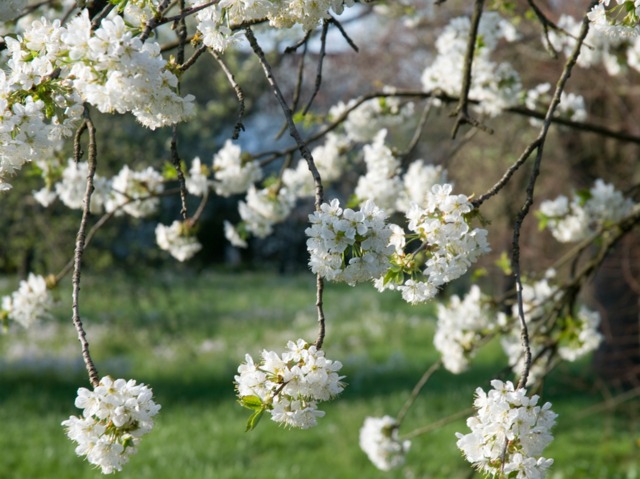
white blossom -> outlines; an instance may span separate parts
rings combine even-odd
[[[366,201],[358,211],[340,208],[339,200],[335,199],[328,203],[321,204],[321,209],[308,216],[311,226],[304,231],[308,235],[307,249],[310,253],[309,264],[313,272],[319,274],[329,280],[346,282],[352,286],[357,282],[368,281],[380,276],[389,267],[389,257],[394,248],[389,243],[392,232],[386,221],[386,214],[371,201]]]
[[[511,65],[505,62],[499,64],[494,62],[490,58],[499,40],[514,41],[517,37],[515,27],[494,12],[484,12],[480,21],[478,34],[482,41],[482,45],[477,47],[474,53],[473,69],[469,97],[479,102],[474,108],[481,113],[494,117],[505,109],[518,103],[521,87],[519,75]],[[450,95],[458,95],[463,78],[463,69],[466,52],[466,45],[471,23],[469,17],[457,17],[450,21],[436,41],[437,56],[424,71],[421,78],[423,89],[427,91],[441,90]]]
[[[610,184],[605,183],[602,179],[597,179],[593,187],[587,191],[575,193],[571,200],[562,195],[554,200],[547,200],[541,203],[539,213],[543,225],[548,227],[554,238],[561,242],[575,242],[588,238],[597,232],[600,228],[615,224],[630,214],[635,205],[632,199],[626,198]]]
[[[438,320],[436,333],[434,337],[434,345],[441,354],[444,367],[451,372],[457,374],[465,371],[468,367],[469,362],[480,342],[484,337],[494,332],[498,323],[495,318],[496,314],[488,303],[488,298],[484,297],[477,285],[473,285],[467,295],[462,299],[455,294],[450,297],[448,305],[438,304],[437,309]]]
[[[18,290],[2,298],[1,310],[6,312],[8,318],[18,323],[25,328],[29,327],[37,321],[41,319],[47,319],[50,315],[50,311],[53,305],[53,300],[48,289],[46,279],[42,276],[30,273],[27,279],[20,282]]]
[[[190,231],[190,227],[184,223],[176,220],[169,226],[158,224],[155,230],[156,242],[161,249],[169,252],[173,257],[182,262],[189,259],[199,251],[201,250],[202,246],[199,242],[194,234]]]
[[[162,192],[164,188],[162,175],[156,171],[151,166],[141,171],[136,171],[130,170],[126,164],[112,180],[112,192],[106,204],[106,210],[110,212],[118,210],[116,214],[121,214],[121,210],[134,217],[139,218],[150,216],[156,212],[159,206],[159,199],[157,195]]]
[[[216,193],[222,196],[230,196],[234,194],[247,192],[253,184],[262,178],[262,171],[257,161],[243,161],[240,147],[227,140],[223,148],[214,156],[213,163],[213,168],[215,177],[214,186]]]
[[[401,291],[404,299],[413,304],[427,301],[435,296],[439,287],[463,275],[478,258],[490,250],[486,237],[487,231],[480,228],[471,229],[467,221],[467,216],[474,208],[465,195],[452,195],[452,184],[435,184],[428,193],[424,208],[414,203],[406,213],[409,231],[406,235],[422,242],[417,251],[396,251],[391,258],[395,270],[390,270],[384,278],[375,284],[379,290],[389,289]]]
[[[99,467],[102,473],[107,474],[122,470],[123,465],[127,463],[130,455],[136,453],[141,437],[151,431],[154,424],[153,417],[160,411],[160,406],[153,401],[151,389],[142,383],[137,384],[135,380],[113,379],[108,376],[101,378],[98,386],[91,391],[85,388],[79,388],[75,406],[83,410],[82,416],[73,416],[62,422],[68,437],[77,443],[76,453],[81,456],[86,456],[87,461]]]
[[[244,223],[247,232],[261,238],[264,238],[272,233],[274,225],[284,220],[289,214],[295,203],[296,199],[286,187],[276,188],[272,187],[259,190],[251,184],[244,201],[240,201],[238,205],[238,211]]]
[[[389,416],[382,417],[366,417],[359,434],[359,441],[360,447],[366,454],[373,464],[380,470],[387,471],[402,466],[405,461],[405,457],[412,443],[408,440],[400,440],[398,437],[398,425],[395,419]]]
[[[268,412],[272,420],[287,426],[305,429],[316,425],[318,418],[324,416],[324,412],[317,408],[318,402],[326,401],[336,396],[345,388],[338,373],[342,366],[340,362],[326,359],[324,352],[300,339],[287,342],[287,350],[280,355],[273,351],[263,350],[260,362],[256,364],[248,353],[245,357],[245,362],[238,367],[238,373],[235,377],[236,390],[241,403],[245,405],[252,404],[263,412]],[[257,400],[259,405],[254,405]]]
[[[513,383],[494,380],[490,382],[493,388],[487,393],[477,387],[474,404],[477,414],[467,420],[467,425],[472,431],[467,434],[456,433],[457,444],[467,460],[473,464],[479,471],[487,475],[496,476],[517,471],[516,477],[520,479],[536,479],[544,477],[553,460],[542,457],[543,450],[553,439],[551,432],[557,415],[550,410],[551,404],[547,402],[542,406],[538,406],[539,396],[527,397],[525,388],[515,389]]]
[[[193,159],[189,174],[185,179],[185,185],[188,192],[193,195],[198,196],[202,196],[206,194],[214,183],[208,179],[208,168],[202,164],[201,159],[197,157]]]
[[[400,161],[396,158],[385,144],[387,130],[383,129],[376,134],[372,144],[364,146],[364,161],[367,167],[366,175],[360,177],[354,193],[361,201],[371,200],[388,214],[394,213],[396,207],[396,203],[402,191],[402,182],[399,176]]]

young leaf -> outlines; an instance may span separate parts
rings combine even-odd
[[[251,410],[258,411],[264,409],[264,404],[261,398],[257,396],[245,396],[241,397],[239,401],[242,406]]]
[[[266,408],[264,407],[256,411],[250,416],[248,420],[247,425],[245,432],[247,432],[253,430],[257,425],[264,414],[266,410]]]

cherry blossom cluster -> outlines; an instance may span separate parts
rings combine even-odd
[[[376,286],[379,290],[390,289],[399,291],[407,302],[415,304],[427,301],[435,296],[439,287],[463,275],[480,256],[490,251],[487,241],[487,230],[480,228],[471,229],[469,225],[469,216],[473,208],[466,195],[452,195],[452,184],[436,184],[430,189],[424,208],[414,203],[406,214],[410,233],[406,234],[399,228],[395,229],[391,241],[396,251],[391,258],[391,266],[387,273],[376,281]],[[420,246],[408,253],[408,240],[420,242]]]
[[[242,152],[240,147],[227,140],[223,148],[214,156],[213,163],[213,169],[215,176],[214,186],[215,190],[218,195],[227,197],[239,193],[244,193],[248,191],[251,185],[262,178],[262,171],[257,161],[253,160],[244,161],[242,157]]]
[[[627,72],[629,68],[640,71],[640,37],[636,34],[637,26],[625,25],[620,23],[612,24],[608,16],[604,19],[602,6],[597,6],[590,14],[591,25],[584,43],[590,48],[582,48],[577,60],[577,65],[584,68],[589,68],[601,65],[605,67],[608,74],[614,76]],[[567,15],[562,15],[557,23],[559,30],[549,31],[549,38],[554,48],[568,56],[575,46],[576,38],[581,26],[581,19],[576,19]],[[626,9],[626,6],[620,6],[616,8]],[[634,2],[624,2],[629,5]]]
[[[284,29],[299,25],[305,30],[312,30],[321,22],[329,17],[329,9],[338,14],[342,13],[345,6],[351,6],[355,4],[353,0],[227,0],[221,0],[212,8],[206,8],[197,13],[197,27],[205,45],[215,50],[223,51],[238,40],[238,27],[249,22],[265,19],[269,20],[269,25],[275,28]],[[200,0],[191,0],[187,2],[193,6],[205,3]]]
[[[235,386],[241,404],[255,411],[248,428],[252,428],[264,412],[269,412],[272,420],[286,426],[306,429],[315,426],[318,418],[324,416],[324,411],[318,409],[318,402],[329,400],[343,391],[344,385],[341,381],[344,377],[338,374],[343,365],[339,362],[327,359],[322,351],[300,339],[287,342],[287,350],[281,355],[273,351],[263,350],[260,361],[256,363],[248,353],[245,357],[245,362],[238,367],[238,373],[235,377]]]
[[[547,227],[555,238],[561,242],[575,242],[589,238],[602,228],[615,224],[630,214],[635,206],[634,202],[615,189],[613,185],[605,183],[602,179],[597,179],[593,187],[588,190],[575,192],[570,201],[566,196],[562,195],[555,199],[542,202],[538,214],[542,226]]]
[[[9,295],[3,296],[0,309],[0,319],[5,327],[7,326],[6,320],[9,319],[19,324],[25,328],[29,327],[35,322],[40,319],[48,319],[50,311],[53,305],[53,300],[49,292],[46,279],[42,276],[30,273],[27,279],[20,282],[18,290]]]
[[[3,179],[19,170],[26,162],[49,155],[56,141],[69,137],[81,119],[84,101],[104,112],[132,113],[145,126],[152,129],[182,121],[191,115],[193,108],[193,96],[181,97],[176,93],[178,79],[161,55],[159,43],[150,41],[143,43],[125,23],[122,17],[114,14],[103,20],[98,28],[93,29],[86,9],[62,26],[59,20],[51,22],[43,18],[32,23],[20,36],[5,36],[8,72],[0,71],[0,185],[0,189],[11,188]]]
[[[339,200],[335,199],[328,203],[322,204],[321,209],[308,216],[311,226],[304,231],[308,237],[307,248],[310,253],[309,265],[312,271],[329,280],[345,282],[352,285],[358,282],[368,281],[378,277],[386,271],[389,266],[389,258],[394,248],[388,244],[393,230],[386,223],[386,216],[383,210],[379,208],[370,200],[363,203],[358,211],[347,208],[343,210],[340,206]]]
[[[616,6],[612,6],[610,0],[602,0],[596,5],[595,5],[587,15],[594,29],[598,32],[614,38],[636,38],[640,33],[640,1],[616,0]]]
[[[408,440],[400,440],[398,436],[398,425],[395,419],[387,415],[383,417],[367,417],[364,422],[359,434],[359,441],[360,447],[366,454],[371,462],[379,469],[384,471],[388,471],[401,466],[405,463],[405,457],[412,443]]]
[[[497,315],[490,303],[488,298],[482,294],[480,289],[477,285],[473,285],[468,294],[461,299],[457,294],[451,296],[447,305],[440,302],[437,306],[437,328],[434,338],[435,348],[440,352],[444,367],[451,372],[455,374],[461,373],[468,368],[470,360],[473,356],[482,339],[496,332],[500,321],[496,317]]]
[[[562,292],[555,280],[555,271],[549,270],[544,278],[537,281],[524,281],[522,292],[523,308],[529,332],[529,344],[533,360],[527,384],[532,384],[544,376],[558,358],[569,361],[573,361],[595,350],[603,339],[598,330],[601,320],[599,314],[583,305],[578,306],[576,311],[556,313]],[[524,364],[520,335],[520,325],[518,319],[518,306],[514,305],[511,317],[500,315],[498,320],[504,333],[501,339],[501,345],[515,374],[521,372]],[[558,317],[552,323],[546,320],[555,313]]]
[[[79,388],[75,406],[83,411],[82,416],[72,416],[61,424],[66,428],[67,436],[78,444],[75,454],[86,457],[87,461],[99,467],[104,475],[122,470],[123,465],[128,462],[129,456],[136,453],[141,437],[151,431],[154,424],[153,417],[160,411],[160,405],[154,403],[152,390],[142,383],[138,384],[135,380],[115,379],[105,376],[93,390]]]
[[[521,83],[519,75],[511,65],[505,62],[496,63],[490,59],[500,40],[513,41],[518,37],[515,27],[495,12],[484,12],[480,21],[478,35],[483,41],[475,50],[473,62],[473,73],[469,97],[479,102],[475,109],[484,114],[495,117],[503,110],[520,102]],[[471,22],[469,17],[456,17],[447,25],[436,41],[437,57],[422,73],[422,86],[425,91],[435,91],[440,90],[452,96],[458,96],[463,82],[463,68]]]
[[[193,233],[193,227],[187,222],[176,221],[169,226],[158,224],[155,230],[156,241],[160,249],[167,251],[175,258],[182,262],[188,260],[201,250],[202,246]]]
[[[525,388],[515,389],[513,383],[494,380],[490,382],[493,388],[487,393],[481,388],[477,388],[474,403],[477,413],[466,421],[471,432],[467,434],[456,433],[457,444],[467,460],[475,466],[479,471],[492,477],[514,477],[518,479],[543,479],[554,460],[542,457],[543,450],[553,439],[551,432],[557,416],[551,409],[551,404],[538,405],[539,396],[527,397]]]

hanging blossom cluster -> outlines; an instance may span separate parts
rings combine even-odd
[[[329,400],[343,391],[345,385],[340,381],[345,377],[338,374],[343,365],[339,361],[328,360],[322,351],[300,339],[287,342],[287,350],[280,355],[273,351],[263,350],[260,361],[256,363],[248,353],[245,357],[245,362],[238,367],[238,373],[235,377],[235,384],[240,403],[254,412],[249,421],[247,429],[252,429],[263,414],[268,411],[272,420],[286,426],[306,429],[317,425],[317,419],[324,416],[324,411],[318,409],[318,402]]]
[[[160,405],[154,403],[152,390],[144,384],[137,384],[135,380],[116,379],[106,376],[100,380],[99,385],[92,390],[80,387],[75,402],[76,407],[83,410],[82,416],[72,416],[61,424],[67,429],[67,436],[78,444],[75,452],[80,456],[86,456],[87,461],[99,467],[104,475],[122,470],[123,465],[128,462],[129,456],[136,453],[141,437],[151,431],[154,425],[153,418],[160,411]]]
[[[457,374],[467,370],[470,360],[475,353],[482,339],[496,332],[500,320],[496,318],[496,314],[487,297],[482,294],[480,289],[477,285],[473,285],[468,294],[461,299],[457,294],[451,296],[447,305],[441,303],[437,304],[437,328],[434,338],[435,348],[440,352],[444,367],[452,373]]]
[[[280,29],[287,29],[299,24],[306,31],[314,29],[319,23],[328,18],[330,9],[337,14],[341,14],[345,8],[354,5],[354,0],[221,0],[212,8],[206,8],[197,13],[197,28],[205,45],[217,51],[223,51],[238,40],[240,25],[259,20],[267,19],[270,26]],[[192,7],[204,3],[200,0],[191,0],[188,2]]]
[[[376,280],[375,285],[381,291],[387,289],[398,290],[407,302],[414,304],[428,301],[436,295],[439,287],[463,275],[480,256],[490,251],[487,241],[487,230],[480,228],[470,228],[469,223],[473,207],[465,195],[452,195],[452,184],[437,184],[431,188],[424,208],[414,203],[406,214],[410,233],[406,234],[400,228],[394,229],[394,234],[391,240],[395,250],[391,258],[391,266],[384,276]],[[408,250],[409,243],[419,241],[419,246],[412,251]]]
[[[494,12],[484,12],[480,20],[478,35],[482,40],[481,44],[476,46],[473,61],[473,74],[469,93],[469,97],[480,102],[474,108],[481,113],[491,116],[496,116],[506,108],[516,105],[520,102],[521,83],[519,75],[508,62],[496,63],[490,59],[500,40],[513,41],[519,37],[514,26]],[[471,22],[469,17],[456,17],[448,24],[436,41],[437,57],[423,72],[421,80],[424,91],[441,90],[452,96],[459,95],[463,79],[464,62]]]
[[[188,222],[183,222],[176,220],[169,226],[158,224],[155,230],[156,241],[160,249],[167,251],[175,258],[182,262],[187,260],[194,256],[197,252],[201,250],[202,246],[194,234],[192,225]]]
[[[541,227],[547,227],[556,240],[564,243],[581,241],[590,237],[602,228],[613,225],[629,215],[636,206],[632,200],[624,197],[622,193],[616,190],[613,185],[605,183],[602,179],[597,179],[594,185],[591,189],[575,192],[571,200],[563,194],[554,200],[548,200],[541,203],[538,214]]]
[[[193,110],[193,96],[181,97],[176,93],[178,79],[161,55],[159,43],[148,41],[143,43],[117,14],[102,20],[99,27],[93,31],[87,9],[63,26],[57,20],[50,22],[44,18],[33,22],[20,36],[5,36],[8,72],[0,71],[0,191],[11,187],[4,179],[18,171],[26,163],[40,157],[48,157],[56,141],[70,137],[81,120],[84,101],[104,112],[132,113],[142,124],[151,129],[176,123],[189,117]]]
[[[263,174],[258,162],[254,160],[243,160],[241,148],[228,140],[223,147],[214,157],[213,162],[213,169],[215,176],[214,187],[217,194],[226,197],[239,193],[244,193],[248,191],[251,185],[261,179]]]
[[[411,444],[410,440],[400,440],[398,436],[398,425],[395,419],[387,415],[383,417],[367,417],[364,422],[359,434],[359,440],[360,448],[364,451],[371,462],[380,470],[387,471],[400,467],[405,463],[405,458]]]
[[[537,281],[524,281],[522,292],[523,308],[529,332],[529,343],[533,361],[527,383],[532,384],[543,377],[554,365],[558,358],[569,361],[573,361],[597,349],[602,340],[602,336],[598,329],[601,319],[599,314],[582,305],[575,311],[556,313],[562,292],[556,283],[554,270],[548,270],[544,278]],[[504,334],[501,338],[501,345],[515,374],[521,372],[525,365],[520,336],[520,324],[518,318],[518,307],[514,304],[511,318],[500,314],[499,321]],[[547,320],[553,316],[557,317],[552,323]]]
[[[5,327],[7,327],[7,319],[14,321],[26,329],[40,319],[47,319],[53,306],[53,300],[49,292],[47,281],[43,276],[37,275],[30,273],[27,279],[20,282],[18,290],[9,295],[3,296],[0,309],[0,319]]]
[[[640,0],[629,1],[627,0],[615,0],[616,5],[612,5],[611,0],[602,0],[596,5],[595,5],[587,15],[593,27],[597,32],[610,37],[619,39],[632,38],[638,37],[640,33]]]
[[[329,280],[345,282],[352,285],[358,282],[369,281],[383,274],[389,266],[389,258],[394,248],[388,244],[393,231],[386,223],[386,216],[383,210],[379,208],[371,201],[364,202],[359,210],[341,209],[339,200],[335,199],[329,204],[325,203],[321,205],[321,209],[308,216],[311,226],[304,231],[308,237],[307,248],[310,253],[309,265],[312,271]]]
[[[582,48],[577,60],[577,65],[583,68],[590,68],[603,65],[609,75],[615,76],[626,73],[630,68],[640,72],[640,38],[637,34],[637,21],[625,24],[626,19],[621,22],[612,19],[608,12],[603,14],[602,6],[596,6],[589,15],[592,28],[590,28],[584,42],[590,48]],[[562,15],[557,22],[559,29],[550,31],[548,36],[552,46],[566,56],[570,55],[575,46],[577,36],[581,27],[581,19],[576,19],[567,15]],[[636,7],[627,12],[626,5],[634,2],[624,2],[625,4],[614,8],[614,11],[629,13],[637,16]]]
[[[494,477],[513,477],[517,479],[543,479],[554,460],[542,457],[543,450],[553,439],[551,432],[557,416],[551,409],[551,404],[538,405],[539,396],[527,397],[525,388],[515,389],[513,383],[494,380],[490,382],[493,388],[487,393],[481,388],[476,389],[476,398],[473,404],[478,413],[467,420],[467,425],[472,431],[467,434],[455,433],[458,439],[457,444],[467,460],[481,472]]]

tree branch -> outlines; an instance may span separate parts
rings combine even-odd
[[[266,77],[280,105],[288,125],[290,134],[294,139],[298,149],[306,161],[313,178],[315,187],[315,208],[318,212],[324,200],[322,180],[310,151],[306,143],[302,138],[292,118],[292,112],[287,103],[276,81],[270,66],[250,27],[245,27],[246,36],[264,71]],[[321,349],[325,335],[325,318],[323,308],[323,299],[324,281],[318,273],[316,280],[316,306],[318,318],[319,331],[315,344],[318,349]]]
[[[526,199],[515,220],[512,247],[512,266],[516,283],[518,315],[521,327],[521,339],[524,352],[524,368],[517,387],[522,388],[526,386],[531,365],[531,353],[528,333],[523,304],[519,244],[521,227],[533,203],[534,192],[537,179],[539,175],[545,140],[556,109],[560,102],[561,95],[579,55],[584,40],[588,32],[589,22],[586,15],[583,20],[577,43],[566,63],[563,71],[556,85],[555,91],[547,112],[539,135],[526,150],[531,152],[536,151],[536,156],[526,191]]]

